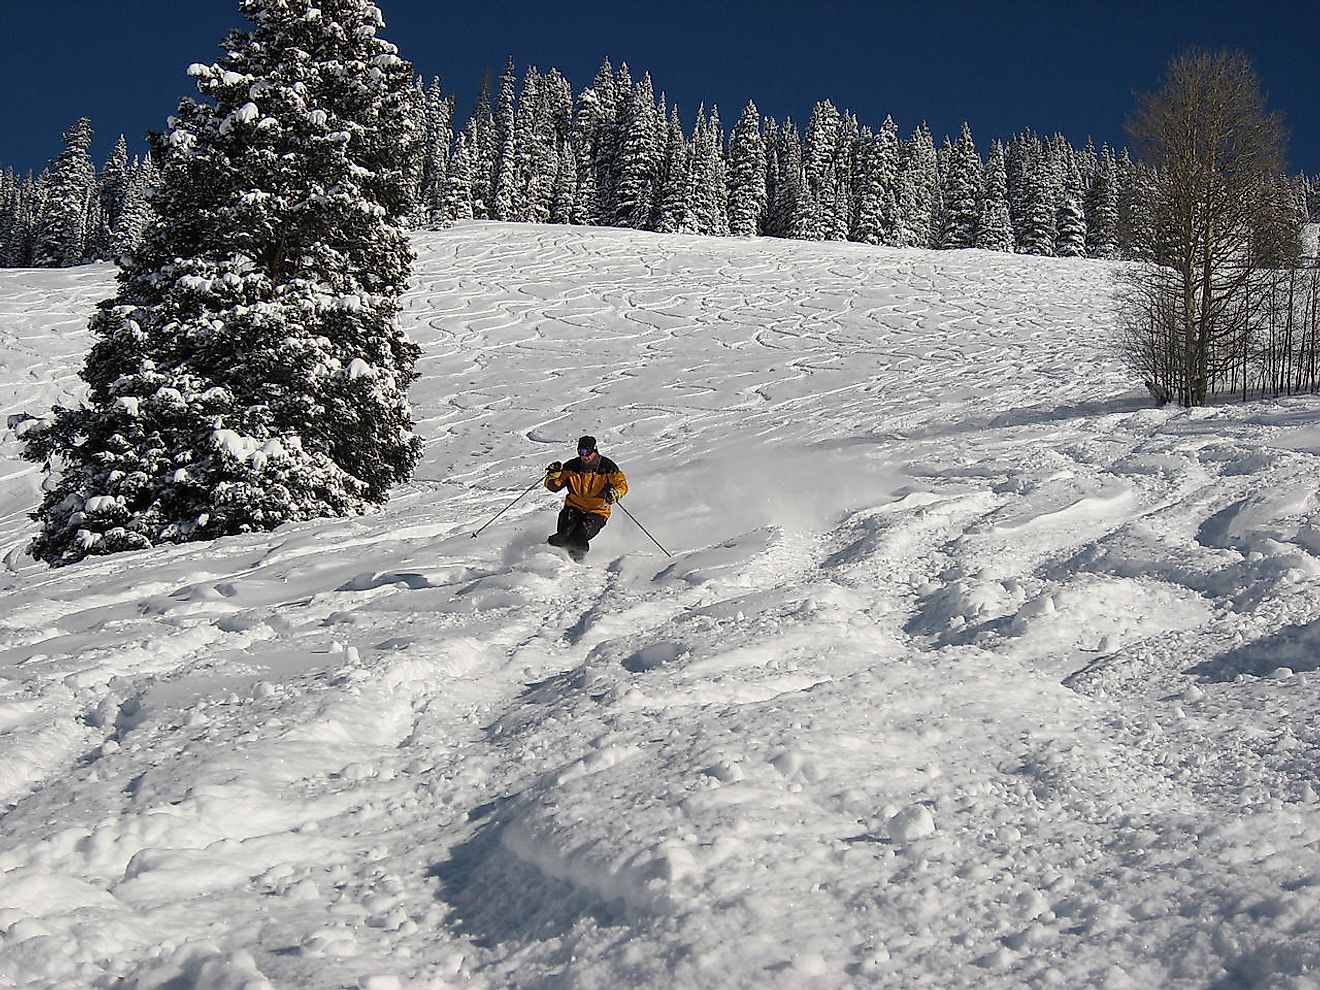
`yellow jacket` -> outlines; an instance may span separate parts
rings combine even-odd
[[[589,467],[580,457],[576,457],[564,463],[560,471],[547,473],[544,486],[553,493],[568,488],[565,505],[585,512],[597,514],[608,518],[612,509],[602,496],[607,487],[612,488],[616,499],[621,498],[628,492],[628,486],[625,476],[616,463],[600,454]]]

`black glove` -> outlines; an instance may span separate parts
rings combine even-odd
[[[553,461],[547,466],[546,471],[547,474],[559,473],[562,469],[563,465],[560,461]]]
[[[614,503],[617,497],[616,493],[612,486],[607,485],[602,492],[602,497],[606,503]]]

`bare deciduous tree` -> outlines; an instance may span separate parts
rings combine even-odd
[[[1160,90],[1142,95],[1128,128],[1136,150],[1150,172],[1129,215],[1140,220],[1124,232],[1133,257],[1141,260],[1119,276],[1119,297],[1125,357],[1157,399],[1189,406],[1202,404],[1210,394],[1227,389],[1250,359],[1259,313],[1280,268],[1296,267],[1301,251],[1296,213],[1284,207],[1287,185],[1282,181],[1286,132],[1281,116],[1267,110],[1258,78],[1245,54],[1192,49],[1173,60]]]

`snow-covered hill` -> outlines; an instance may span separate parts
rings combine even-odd
[[[406,320],[426,352],[413,397],[427,452],[416,480],[379,514],[45,570],[23,554],[41,476],[6,433],[0,477],[0,788],[0,986],[125,988],[880,987],[1307,988],[1320,979],[1320,672],[1320,400],[1310,397],[1186,411],[1151,408],[1110,354],[1106,265],[989,254],[653,236],[624,231],[475,224],[424,236]],[[74,399],[88,313],[112,286],[110,269],[0,272],[0,404],[11,415]],[[475,539],[470,535],[590,432],[629,475],[628,510],[673,556],[617,511],[582,566],[546,546],[559,498],[536,489]]]

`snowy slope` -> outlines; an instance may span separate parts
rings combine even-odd
[[[656,236],[624,231],[474,224],[423,236],[406,322],[425,352],[413,398],[427,453],[416,478],[382,513],[45,570],[23,554],[41,475],[5,433],[0,481],[0,798],[0,986],[148,988],[739,987],[1313,987],[1320,978],[1320,704],[1320,400],[1309,397],[1187,411],[1150,408],[1110,354],[1106,265],[997,255]],[[75,397],[87,314],[113,283],[109,268],[0,274],[0,404],[11,415]],[[534,490],[476,539],[470,536],[587,431],[629,474],[628,509],[674,556],[617,512],[581,566],[545,546],[559,498]]]

